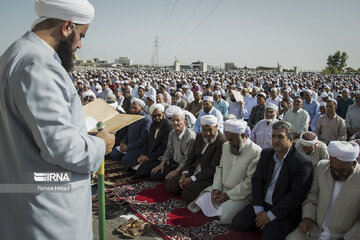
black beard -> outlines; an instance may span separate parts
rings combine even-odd
[[[74,66],[73,47],[73,45],[76,33],[73,31],[70,36],[60,41],[58,47],[56,51],[60,58],[62,63],[61,62],[62,65],[65,69],[68,72],[72,71],[72,70]]]

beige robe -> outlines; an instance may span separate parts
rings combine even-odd
[[[295,144],[296,149],[301,152],[309,158],[313,164],[313,173],[314,175],[316,171],[315,170],[320,160],[325,159],[329,159],[329,155],[328,153],[326,144],[320,141],[317,142],[315,148],[313,152],[308,155],[304,152],[303,151],[301,141],[300,141]]]
[[[224,143],[222,149],[222,154],[219,166],[216,167],[216,171],[214,177],[213,184],[204,190],[202,192],[199,197],[205,192],[210,192],[214,189],[217,189],[227,194],[230,199],[226,201],[221,205],[222,211],[219,223],[223,224],[227,224],[231,223],[233,216],[251,202],[251,178],[256,168],[259,157],[260,159],[261,148],[249,139],[247,139],[244,144],[242,152],[239,156],[234,158],[234,155],[229,152],[230,146],[228,142]],[[201,209],[195,204],[196,199],[188,205],[188,209],[194,213]]]
[[[355,167],[354,172],[348,179],[344,181],[340,191],[334,202],[332,210],[328,222],[328,229],[334,235],[328,239],[330,240],[336,239],[343,237],[348,240],[356,240],[360,239],[360,192],[359,188],[360,184],[360,166],[358,163]],[[320,230],[325,218],[334,185],[334,181],[328,167],[329,160],[321,160],[318,165],[311,189],[302,207],[302,218],[311,218],[314,222],[311,229],[309,238],[307,238],[306,234],[301,233],[298,228],[293,232],[287,236],[286,240],[297,240],[318,239],[322,230]]]

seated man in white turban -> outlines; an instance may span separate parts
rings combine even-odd
[[[313,165],[313,172],[315,175],[315,170],[319,161],[323,159],[329,159],[329,155],[328,153],[326,144],[318,140],[317,136],[312,132],[310,131],[306,131],[308,132],[304,132],[300,137],[300,139],[295,145],[296,149],[301,152],[302,152],[312,161]]]
[[[196,133],[200,133],[201,131],[201,124],[200,120],[202,116],[207,115],[213,115],[218,119],[217,123],[219,132],[223,132],[223,116],[220,111],[215,108],[214,105],[214,100],[212,96],[204,96],[203,101],[203,110],[201,110],[198,116],[194,126],[194,130]]]
[[[328,151],[330,156],[330,160],[321,160],[318,165],[311,189],[307,197],[302,206],[302,220],[296,230],[287,236],[287,240],[325,239],[329,240],[336,239],[359,239],[360,233],[360,193],[359,189],[360,183],[360,166],[356,159],[359,153],[359,146],[355,142],[335,141],[331,141],[328,146]]]
[[[181,194],[183,199],[188,202],[190,202],[197,198],[201,191],[212,184],[215,171],[215,167],[219,164],[222,150],[222,144],[226,141],[224,136],[217,128],[217,118],[212,115],[206,115],[201,117],[202,131],[201,133],[197,134],[195,141],[186,161],[180,172],[166,182],[166,188],[168,192],[175,194]]]
[[[272,103],[267,103],[265,106],[264,119],[260,120],[251,131],[251,140],[262,148],[268,148],[272,147],[272,126],[275,122],[279,121],[276,118],[278,110],[278,106]]]
[[[240,120],[226,120],[224,124],[225,135],[228,141],[223,144],[222,149],[222,153],[219,166],[217,166],[212,185],[208,187],[201,193],[199,197],[188,205],[188,208],[194,213],[201,209],[206,216],[211,217],[220,216],[219,224],[230,224],[233,216],[251,202],[251,178],[256,168],[257,163],[260,157],[261,148],[246,137],[245,130],[247,126],[247,122]]]
[[[149,109],[149,113],[152,118],[152,122],[150,126],[148,138],[146,142],[142,153],[137,160],[140,165],[133,179],[138,179],[150,176],[150,171],[154,166],[155,162],[157,163],[159,157],[163,155],[166,149],[168,140],[169,134],[171,130],[171,121],[165,118],[164,107],[162,104],[152,104]]]

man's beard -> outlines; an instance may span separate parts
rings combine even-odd
[[[240,155],[244,145],[244,143],[239,135],[240,140],[239,143],[239,147],[237,147],[230,145],[230,150],[229,148],[230,153],[236,156],[239,156]]]
[[[203,141],[207,144],[211,144],[215,142],[218,135],[218,131],[216,130],[215,134],[210,140],[207,138],[203,136],[202,135]]]
[[[331,169],[330,171],[331,175],[334,180],[337,181],[345,181],[353,172],[353,170],[348,172],[348,173],[344,175],[340,175],[340,176],[335,174]]]
[[[72,71],[72,70],[74,66],[73,47],[73,45],[76,33],[73,31],[70,36],[60,41],[58,47],[56,51],[60,58],[62,63],[61,62],[62,65],[65,69],[68,72]]]
[[[159,128],[161,124],[164,119],[164,118],[159,121],[160,122],[153,121],[153,126],[154,124],[155,128]]]

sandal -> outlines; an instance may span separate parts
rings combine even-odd
[[[127,231],[128,228],[132,226],[132,223],[136,220],[132,218],[130,218],[130,219],[121,225],[116,229],[117,232],[122,234]]]
[[[130,238],[133,239],[147,232],[151,227],[150,223],[143,221],[145,220],[138,219],[131,224],[131,227],[128,227],[127,230],[122,233],[124,237]]]

